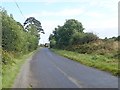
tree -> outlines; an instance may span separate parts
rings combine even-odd
[[[84,40],[85,34],[77,32],[75,32],[72,36],[70,40],[70,44],[72,45],[83,44],[86,42]]]
[[[1,13],[2,17],[2,49],[9,52],[21,53],[25,53],[26,52],[35,50],[37,48],[40,36],[39,33],[41,31],[43,31],[42,27],[40,22],[33,18],[32,17],[33,22],[31,21],[29,21],[29,17],[25,22],[24,25],[29,27],[29,29],[27,28],[28,29],[24,29],[23,25],[20,23],[14,20],[14,18],[11,13],[10,17],[9,15],[8,15],[6,10],[3,9],[0,13]],[[31,20],[31,17],[30,19]],[[29,23],[30,22],[32,23]],[[29,31],[26,31],[27,30]]]
[[[67,30],[71,31],[72,34],[74,32],[72,31],[77,31],[81,33],[83,33],[84,29],[82,23],[77,20],[73,19],[68,19],[70,20],[66,20],[65,24],[64,22],[64,26]]]
[[[25,32],[29,33],[34,36],[28,37],[31,38],[31,40],[28,40],[28,43],[31,44],[29,45],[29,50],[31,50],[31,49],[34,50],[35,48],[37,48],[39,42],[39,39],[40,39],[40,31],[41,33],[45,34],[43,29],[42,29],[41,23],[33,17],[30,17],[26,19],[26,21],[24,22]],[[32,45],[34,46],[32,47]],[[33,40],[31,41],[31,40]],[[34,42],[35,41],[35,42]],[[33,43],[33,44],[32,43]],[[34,45],[33,45],[34,44]]]
[[[41,24],[41,23],[35,19],[33,17],[33,22],[28,19],[27,19],[24,24],[26,28],[27,27],[29,28],[25,29],[24,29],[23,25],[19,22],[15,21],[13,16],[11,15],[13,14],[9,15],[8,15],[6,10],[2,9],[2,11],[0,11],[0,13],[2,16],[2,21],[1,19],[2,27],[2,52],[4,53],[2,57],[3,57],[2,62],[5,64],[10,64],[13,60],[8,56],[12,56],[11,54],[9,55],[9,53],[12,53],[14,57],[15,55],[19,56],[31,51],[35,50],[38,46],[39,39],[40,37],[39,33],[44,30],[42,29]],[[30,22],[32,23],[29,23]]]
[[[29,28],[33,27],[36,28],[37,33],[38,32],[44,33],[44,30],[43,30],[40,22],[33,17],[28,17],[30,18],[27,18],[25,22],[24,23],[24,24],[26,31],[29,31]]]
[[[51,45],[57,48],[65,49],[65,48],[70,46],[71,45],[75,45],[88,43],[94,41],[98,39],[98,37],[92,33],[84,33],[84,29],[82,24],[78,21],[74,19],[69,19],[71,20],[66,20],[66,21],[63,26],[59,26],[56,28],[55,29],[53,32],[54,33],[50,35],[49,40]]]
[[[75,32],[82,33],[83,33],[84,28],[83,27],[81,23],[74,19],[69,19],[71,20],[66,20],[66,21],[63,26],[59,26],[56,28],[55,29],[53,32],[53,33],[52,37],[51,35],[49,39],[53,39],[53,37],[56,42],[56,47],[63,48],[69,45],[70,43],[71,38]]]

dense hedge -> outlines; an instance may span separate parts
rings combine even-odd
[[[2,17],[2,46],[3,52],[2,50],[3,54],[3,58],[2,60],[3,64],[6,64],[12,62],[11,58],[13,58],[11,57],[13,54],[13,57],[18,57],[19,56],[32,51],[36,49],[38,47],[39,37],[40,39],[39,35],[40,37],[39,33],[33,24],[28,24],[31,25],[31,26],[28,31],[25,30],[22,24],[14,20],[13,16],[12,15],[8,15],[6,10],[2,9],[2,11],[0,11],[0,13]],[[35,31],[35,35],[34,33]]]

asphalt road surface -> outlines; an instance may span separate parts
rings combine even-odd
[[[24,71],[26,74],[26,70],[24,69],[27,69],[27,74],[29,70],[29,74],[25,76],[25,74],[24,75],[24,76],[22,74],[19,76],[24,77],[23,79],[23,80],[27,80],[25,78],[27,77],[27,79],[28,79],[26,83],[30,86],[28,87],[37,88],[118,88],[118,78],[106,72],[102,71],[89,67],[86,66],[74,61],[68,59],[58,55],[50,51],[49,49],[45,48],[41,48],[41,49],[37,51],[37,53],[33,56],[31,60],[28,61],[29,65],[25,65],[25,67],[23,67]],[[18,78],[21,80],[17,80],[15,83],[17,84],[14,86],[18,87],[23,87],[22,84],[24,85],[26,84],[21,82],[23,82],[21,78]],[[20,85],[20,83],[22,83],[21,86]],[[29,66],[29,69],[28,68]]]

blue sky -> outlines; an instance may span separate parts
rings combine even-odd
[[[48,42],[48,38],[50,34],[54,29],[56,27],[59,25],[63,25],[66,19],[76,19],[82,23],[84,28],[85,28],[85,32],[92,32],[96,34],[100,37],[102,38],[106,37],[110,37],[117,36],[118,34],[118,1],[120,0],[15,0],[18,4],[24,16],[24,17],[22,16],[15,3],[14,0],[4,0],[0,6],[4,7],[7,10],[8,14],[13,14],[15,20],[16,20],[22,23],[24,22],[26,18],[31,17],[31,16],[34,17],[41,22],[43,28],[45,32],[45,34],[43,35],[41,34],[40,44],[41,43],[43,43]]]

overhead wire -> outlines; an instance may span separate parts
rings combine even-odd
[[[18,4],[15,0],[13,0],[15,3],[20,12],[24,19],[26,19],[24,15],[23,14],[23,13],[20,8]]]

